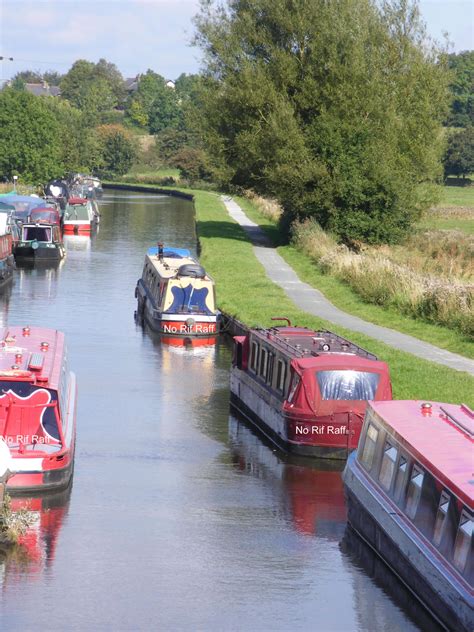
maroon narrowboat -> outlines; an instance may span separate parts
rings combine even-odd
[[[369,402],[357,452],[349,457],[343,475],[347,499],[349,524],[387,564],[439,622],[448,629],[470,632],[474,629],[474,556],[473,552],[474,502],[474,413],[467,406],[417,401]]]
[[[269,329],[252,329],[244,336],[234,336],[234,353],[231,374],[231,404],[251,421],[279,447],[290,453],[323,458],[346,459],[349,452],[357,447],[363,419],[368,400],[392,399],[392,392],[388,366],[374,355],[340,336],[326,330],[316,331],[300,327],[292,327],[288,320],[288,326],[273,327]]]
[[[11,456],[9,468],[11,475],[7,483],[7,489],[11,492],[30,492],[64,488],[69,484],[73,471],[76,424],[76,376],[68,370],[68,362],[64,334],[55,330],[27,326],[23,327],[0,327],[0,437],[8,446]]]

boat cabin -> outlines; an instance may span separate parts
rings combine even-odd
[[[474,586],[473,530],[474,526],[474,481],[473,474],[474,452],[474,412],[464,405],[445,404],[414,401],[395,401],[391,402],[371,402],[367,411],[356,459],[373,482],[390,501],[396,511],[400,512],[415,530],[421,534],[441,558],[457,573]]]
[[[277,439],[287,450],[293,442],[298,447],[314,447],[314,455],[338,458],[346,458],[348,450],[356,449],[367,401],[375,399],[391,399],[392,393],[388,367],[385,363],[377,360],[376,356],[341,336],[325,330],[316,331],[300,327],[292,327],[288,320],[288,326],[249,330],[247,335],[234,337],[233,377],[231,381],[234,397],[242,402],[251,413],[260,410],[259,421],[265,424],[270,423],[273,431],[282,424],[278,421],[269,421],[273,414],[270,409],[266,412],[262,401],[267,401],[270,408],[278,406],[285,420],[283,429],[277,431]],[[243,388],[244,383],[250,390]]]
[[[29,218],[31,223],[40,224],[45,223],[47,224],[60,226],[60,215],[58,210],[54,208],[48,207],[39,207],[32,210]]]

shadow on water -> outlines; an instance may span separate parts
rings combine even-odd
[[[430,630],[430,632],[440,632],[445,629],[430,614],[417,599],[411,591],[407,589],[404,585],[385,563],[354,531],[351,527],[347,524],[340,546],[341,550],[354,565],[362,569],[394,602],[411,620],[423,630]],[[372,615],[373,609],[367,604],[369,615],[368,623]],[[365,611],[361,607],[361,612]]]

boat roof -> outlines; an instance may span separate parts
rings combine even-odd
[[[160,277],[169,279],[176,276],[180,267],[186,265],[200,265],[196,260],[189,256],[177,256],[174,254],[171,256],[165,256],[165,253],[162,259],[158,259],[158,255],[151,255],[147,253],[146,257],[160,276]],[[210,278],[206,273],[203,279],[210,280]]]
[[[166,257],[172,257],[176,258],[191,257],[190,249],[170,247],[165,247],[163,250],[163,255]],[[158,247],[150,247],[146,253],[151,256],[154,255],[158,255]]]
[[[0,328],[0,381],[23,381],[32,382],[46,388],[58,389],[61,372],[62,361],[65,350],[64,334],[58,330],[29,326],[9,326]]]
[[[70,197],[68,200],[68,204],[72,205],[87,204],[88,200],[87,198],[77,197]]]
[[[375,355],[341,336],[327,330],[314,330],[303,327],[290,326],[273,327],[268,329],[256,329],[250,330],[253,334],[270,342],[273,346],[292,358],[327,355],[333,356],[339,354],[347,359],[347,356],[357,356],[371,360],[378,360]]]
[[[472,509],[474,509],[474,476],[473,472],[474,454],[474,412],[467,406],[417,400],[396,400],[390,401],[369,402],[371,407],[400,443],[406,447],[418,460]]]

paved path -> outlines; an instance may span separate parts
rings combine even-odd
[[[465,371],[474,375],[474,361],[417,339],[411,336],[380,326],[365,321],[357,317],[346,313],[336,307],[326,299],[322,293],[300,280],[292,268],[283,260],[260,227],[249,219],[235,201],[230,198],[222,196],[223,201],[231,217],[240,224],[247,234],[254,246],[254,253],[264,267],[269,278],[275,283],[281,286],[297,307],[309,313],[351,330],[359,332],[381,341],[397,349],[411,353],[417,356],[449,367],[461,371]]]

